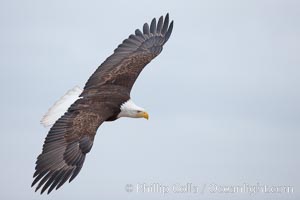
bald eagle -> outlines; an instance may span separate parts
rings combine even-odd
[[[48,126],[53,125],[50,129],[45,139],[42,152],[37,158],[34,176],[33,186],[37,184],[36,191],[42,187],[41,194],[48,189],[48,195],[54,188],[58,190],[68,179],[70,183],[79,173],[83,165],[86,155],[91,149],[93,145],[93,141],[98,128],[103,122],[116,120],[121,117],[142,118],[148,119],[148,113],[142,108],[136,105],[130,97],[131,90],[137,78],[144,67],[162,51],[163,46],[168,40],[171,34],[173,27],[173,20],[170,24],[168,13],[165,17],[161,16],[157,23],[155,17],[151,22],[150,26],[145,22],[142,32],[138,29],[126,39],[115,49],[113,54],[106,59],[97,69],[87,81],[83,90],[78,87],[76,87],[69,91],[51,107],[41,121],[43,125]]]

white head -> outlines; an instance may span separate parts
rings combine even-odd
[[[121,111],[117,117],[119,118],[122,117],[140,118],[150,119],[148,114],[145,110],[145,109],[138,106],[134,104],[134,103],[130,98],[129,100],[122,104],[120,108],[121,110]]]

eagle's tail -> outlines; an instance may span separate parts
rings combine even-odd
[[[76,86],[70,90],[63,96],[57,101],[55,103],[47,112],[40,121],[43,126],[46,127],[53,125],[56,121],[58,119],[63,115],[74,102],[78,99],[79,99],[79,95],[81,94],[83,90],[80,87]]]

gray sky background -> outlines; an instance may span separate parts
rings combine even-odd
[[[299,199],[300,179],[299,175],[300,161],[299,157],[300,109],[299,103],[300,73],[300,0],[256,0],[242,1],[238,0],[222,1],[106,1],[1,1],[0,3],[0,41],[1,111],[0,180],[1,188],[0,199],[118,199]],[[75,180],[49,195],[41,196],[30,187],[36,159],[48,130],[39,125],[39,120],[51,105],[69,89],[76,85],[82,86],[91,74],[121,41],[154,17],[158,17],[168,12],[175,23],[173,33],[162,54],[147,66],[134,86],[132,97],[137,104],[147,109],[150,115],[150,121],[139,119],[123,119],[100,126],[92,149],[81,172]],[[204,187],[204,194],[176,194],[170,190],[169,194],[125,192],[125,184],[158,183],[169,186],[190,183]],[[240,193],[230,194],[212,193],[210,185],[241,185],[245,183],[250,185],[293,186],[295,192],[290,194]]]

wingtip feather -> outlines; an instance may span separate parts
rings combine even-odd
[[[143,27],[143,33],[145,34],[149,34],[150,32],[149,26],[148,23],[145,23]]]

